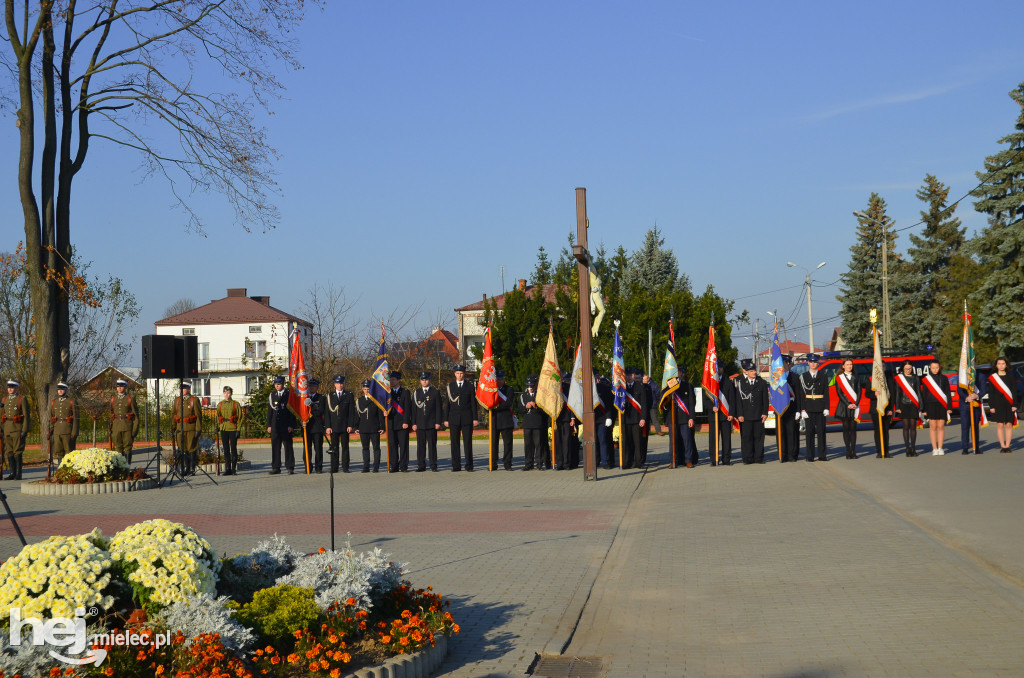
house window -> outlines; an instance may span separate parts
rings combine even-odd
[[[260,325],[256,325],[254,326],[249,326],[249,333],[261,333],[262,331],[262,326]]]
[[[245,355],[247,359],[254,360],[263,360],[266,356],[267,342],[264,340],[247,340],[245,344]]]
[[[207,342],[198,344],[198,354],[199,370],[206,371],[210,369],[209,346],[211,345]]]
[[[195,328],[183,328],[182,331],[182,335],[187,336],[195,336],[196,333]]]
[[[261,376],[246,376],[246,394],[248,394],[257,391],[263,387],[265,377]]]

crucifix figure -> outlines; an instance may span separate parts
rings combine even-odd
[[[578,245],[573,248],[574,255],[586,268],[588,273],[590,292],[590,314],[596,314],[591,330],[591,337],[597,338],[599,329],[605,315],[605,308],[602,290],[602,281],[597,273],[597,269],[588,250],[583,246]]]

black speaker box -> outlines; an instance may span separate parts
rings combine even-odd
[[[175,369],[175,337],[170,335],[144,335],[142,339],[142,370],[141,377],[147,379],[178,378]]]
[[[196,336],[179,336],[175,338],[175,348],[174,357],[176,378],[187,379],[198,377],[198,344]]]

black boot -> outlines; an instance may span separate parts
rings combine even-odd
[[[8,459],[8,467],[9,471],[8,475],[3,478],[5,480],[11,480],[15,479],[15,473],[16,475],[15,466],[15,455],[7,455]]]
[[[13,467],[15,472],[13,479],[16,480],[22,480],[22,455],[15,455]]]

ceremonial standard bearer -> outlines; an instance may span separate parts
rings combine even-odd
[[[268,426],[267,431],[271,437],[271,470],[268,474],[275,475],[281,473],[282,459],[282,446],[284,453],[284,463],[289,475],[294,474],[294,452],[292,435],[297,422],[294,414],[288,405],[289,401],[289,393],[283,376],[276,376],[273,383],[274,388],[269,397],[267,420]]]
[[[306,459],[310,459],[310,466],[317,473],[323,473],[323,443],[326,430],[326,398],[318,392],[320,381],[314,378],[307,381],[308,394],[305,403],[309,411],[309,417],[306,422],[305,451]]]
[[[742,361],[744,375],[737,380],[736,388],[738,401],[737,413],[740,424],[741,444],[741,455],[744,464],[764,463],[764,451],[765,423],[769,409],[769,392],[768,383],[757,374],[754,362],[748,358]]]
[[[428,458],[431,472],[438,472],[437,461],[437,435],[442,423],[444,414],[442,400],[440,392],[430,384],[431,376],[429,372],[421,372],[420,377],[420,387],[413,393],[414,417],[413,430],[416,434],[417,440],[417,472],[425,472]]]
[[[675,461],[677,468],[685,464],[686,468],[692,468],[699,464],[698,454],[694,438],[694,427],[695,397],[693,388],[687,380],[685,370],[678,368],[679,385],[677,390],[664,400],[662,407],[665,413],[664,418],[670,435],[674,436],[674,447],[677,457]],[[672,425],[672,412],[671,408],[675,408],[675,426]],[[715,463],[713,457],[710,462]]]
[[[578,422],[574,413],[569,407],[564,406],[556,419],[555,464],[556,470],[576,469],[579,463],[577,428]],[[571,382],[571,372],[564,372],[562,376],[560,385],[563,401],[567,399]]]
[[[326,427],[326,433],[329,439],[329,453],[331,457],[331,473],[339,472],[339,451],[340,453],[340,467],[343,472],[348,473],[350,469],[350,435],[355,425],[354,399],[353,394],[344,390],[345,376],[337,375],[334,379],[334,390],[327,396]]]
[[[735,409],[737,400],[736,391],[736,380],[740,374],[733,372],[727,378],[723,378],[719,384],[718,406],[705,391],[704,396],[704,408],[709,414],[709,438],[715,435],[714,426],[715,422],[710,417],[713,416],[717,417],[718,434],[719,439],[718,460],[719,465],[731,465],[731,440],[733,427],[736,422]],[[714,460],[713,448],[710,454]],[[713,441],[709,444],[713,446]]]
[[[818,355],[812,353],[807,356],[809,370],[799,376],[799,389],[796,395],[797,405],[806,426],[806,460],[813,462],[815,458],[816,449],[818,461],[827,461],[826,424],[826,414],[830,408],[828,381],[826,375],[818,370],[820,359]]]
[[[512,409],[514,394],[512,388],[505,383],[505,371],[497,370],[495,374],[498,396],[497,405],[490,411],[490,416],[494,418],[494,427],[495,435],[492,441],[493,448],[490,453],[497,458],[498,439],[500,438],[502,443],[502,458],[503,468],[508,471],[512,470],[513,454],[513,437],[514,421]]]
[[[387,415],[388,435],[390,440],[388,466],[390,473],[407,472],[409,461],[409,444],[410,434],[413,423],[413,412],[412,399],[409,390],[401,386],[402,373],[393,369],[389,374],[391,390],[391,409]]]
[[[77,405],[72,398],[68,396],[68,384],[61,382],[56,385],[57,395],[51,402],[51,427],[50,431],[53,459],[59,463],[66,454],[74,450],[77,437],[79,433],[79,415]]]
[[[788,407],[779,416],[778,423],[780,428],[779,437],[781,447],[780,462],[794,462],[798,460],[800,447],[799,424],[802,414],[795,401],[791,401]],[[788,354],[781,356],[784,370],[783,380],[788,386],[794,400],[799,389],[799,377],[792,372],[792,359]]]
[[[889,431],[894,412],[894,401],[890,399],[883,411],[879,414],[877,404],[877,393],[874,388],[869,387],[868,392],[873,428],[876,453],[876,458],[888,458],[889,454]],[[887,371],[885,377],[887,393],[892,394],[894,389],[894,384]],[[887,451],[884,456],[882,450]]]
[[[370,472],[370,448],[372,443],[373,453],[373,473],[377,473],[379,469],[381,452],[380,447],[380,437],[384,432],[387,423],[384,414],[370,396],[371,380],[363,380],[362,385],[362,394],[354,403],[358,428],[361,440],[363,463],[363,473]]]
[[[549,417],[536,403],[536,389],[538,382],[538,377],[530,375],[526,381],[526,389],[518,398],[523,420],[524,448],[525,462],[524,471],[535,469],[544,470],[545,465],[543,440],[549,427]]]
[[[466,471],[473,471],[472,436],[474,427],[479,424],[477,412],[476,387],[465,379],[465,365],[455,365],[454,372],[455,380],[449,383],[446,390],[448,401],[444,424],[450,431],[452,463],[452,471],[462,471],[462,462],[460,458],[460,437],[465,455]]]

